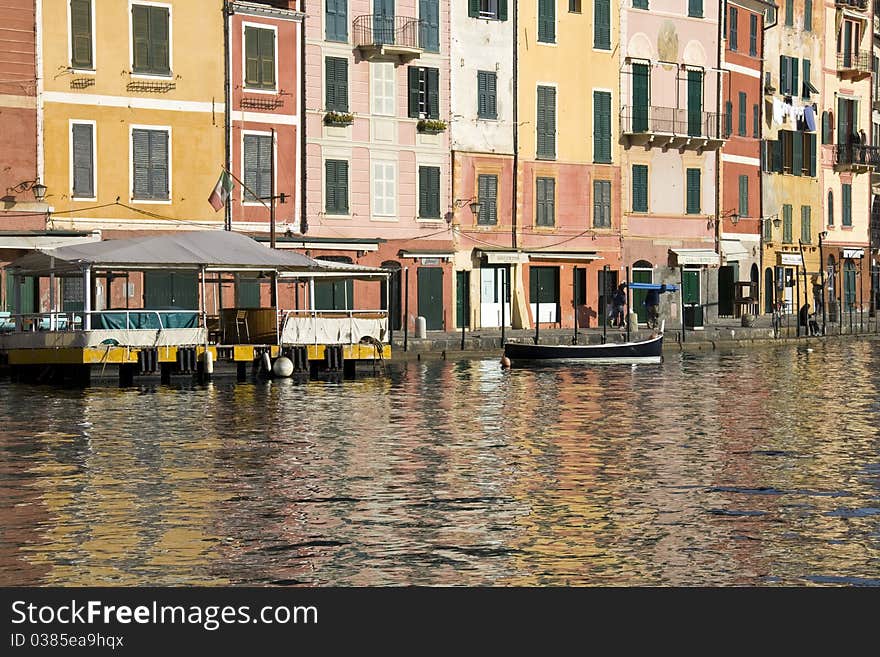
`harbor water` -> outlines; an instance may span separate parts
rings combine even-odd
[[[392,362],[385,376],[346,381],[217,381],[206,386],[187,383],[118,388],[112,375],[84,390],[0,382],[0,585],[415,585],[880,586],[880,341],[863,340],[735,351],[665,355],[663,364],[502,370],[497,359]]]

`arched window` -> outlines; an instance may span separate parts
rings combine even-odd
[[[830,189],[827,196],[827,226],[834,226],[834,212],[833,197],[833,193]]]

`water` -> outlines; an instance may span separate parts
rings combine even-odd
[[[501,371],[497,360],[393,363],[388,377],[341,383],[266,383],[160,386],[120,390],[110,381],[83,391],[0,383],[0,585],[171,585],[278,584],[301,585],[880,585],[880,341],[819,344],[811,354],[795,346],[726,353],[668,355],[662,365]]]

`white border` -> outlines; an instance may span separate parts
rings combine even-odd
[[[90,0],[91,37],[91,49],[92,67],[87,69],[73,68],[73,41],[71,11],[71,0],[66,0],[67,20],[68,52],[68,66],[71,72],[79,74],[94,74],[96,71],[96,37],[95,0]]]
[[[160,79],[162,80],[173,79],[174,64],[173,63],[173,5],[166,3],[156,2],[148,0],[128,0],[129,51],[129,58],[131,77],[145,79]],[[168,29],[169,71],[168,75],[147,74],[134,72],[133,51],[133,18],[132,9],[134,5],[163,7],[168,9]]]
[[[97,129],[96,121],[92,120],[78,119],[69,119],[69,187],[70,197],[72,201],[95,201],[97,198]],[[92,177],[93,195],[89,197],[79,196],[75,196],[74,191],[74,159],[73,136],[73,125],[92,125],[92,143],[93,173]]]
[[[243,180],[245,177],[244,154],[244,144],[245,136],[249,135],[254,136],[272,136],[272,131],[267,131],[245,130],[241,130],[240,151],[240,174]],[[277,157],[278,150],[277,143],[278,136],[276,131],[272,146],[273,150],[272,156],[273,158],[273,188],[277,191],[278,166]],[[245,191],[246,190],[242,189],[240,204],[245,207],[266,207],[263,202],[257,201],[244,201]],[[266,202],[271,204],[271,201]]]
[[[241,46],[241,86],[242,92],[259,94],[276,95],[279,89],[279,49],[278,26],[270,23],[259,23],[242,21],[240,38]],[[273,89],[252,88],[247,86],[246,81],[247,69],[246,40],[245,36],[247,27],[259,29],[265,29],[273,31],[274,64],[275,68],[274,73],[275,83]]]
[[[129,171],[130,178],[129,183],[128,197],[130,202],[140,204],[171,205],[173,201],[172,168],[173,157],[172,156],[172,126],[129,124],[129,145],[128,149]],[[142,199],[134,199],[134,193],[133,130],[135,129],[159,131],[166,131],[168,135],[168,200]]]

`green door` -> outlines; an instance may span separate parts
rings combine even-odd
[[[353,280],[341,280],[337,281],[331,280],[316,280],[314,286],[315,298],[313,307],[317,310],[348,310],[353,308]]]
[[[685,326],[690,328],[703,327],[703,315],[702,308],[700,304],[700,270],[684,270],[683,275],[682,296],[682,300],[684,307],[684,314]]]
[[[688,107],[687,108],[687,127],[689,136],[702,136],[702,105],[703,83],[703,75],[701,71],[697,71],[689,70],[687,80]]]
[[[197,273],[185,271],[157,271],[144,271],[144,292],[145,308],[157,310],[168,309],[182,309],[195,310],[199,309]]]
[[[426,319],[426,330],[443,330],[443,269],[438,267],[419,267],[417,273],[418,295],[418,314]]]
[[[260,291],[260,281],[254,278],[237,277],[235,289],[236,291],[236,308],[261,308]]]
[[[639,323],[643,324],[647,322],[647,310],[644,303],[648,290],[636,289],[631,291],[630,298],[631,309],[637,313]],[[640,283],[652,283],[652,270],[642,270],[634,269],[632,272],[632,281]]]
[[[547,322],[554,323],[559,321],[558,309],[559,301],[559,267],[536,267],[532,266],[529,271],[530,301],[533,318],[539,318],[541,322]],[[540,309],[537,307],[540,302]]]
[[[458,271],[456,274],[456,324],[458,328],[467,325],[470,314],[469,283],[469,278],[470,272],[466,271]]]
[[[723,266],[719,268],[718,277],[718,312],[720,316],[728,316],[730,317],[734,315],[734,287],[735,269],[731,266]]]
[[[645,64],[633,64],[632,68],[633,84],[632,131],[636,133],[641,132],[646,132],[648,128],[649,84],[649,67]]]
[[[34,277],[25,276],[18,279],[21,285],[20,290],[20,308],[17,312],[23,314],[31,314],[37,312],[36,286]],[[7,275],[7,284],[6,307],[7,311],[15,313],[16,311],[14,307],[15,299],[15,289],[14,282],[15,278],[11,275]]]
[[[856,298],[856,269],[855,264],[850,260],[846,260],[844,267],[843,287],[844,299],[844,312],[851,312],[855,310]]]

